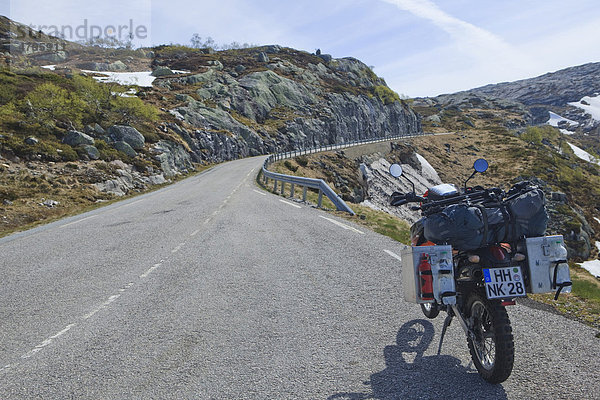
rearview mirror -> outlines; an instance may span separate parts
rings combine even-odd
[[[401,176],[403,172],[402,168],[399,164],[395,163],[390,166],[389,171],[391,175],[397,178]]]
[[[489,164],[488,163],[485,159],[482,158],[475,160],[473,168],[478,172],[480,173],[485,172],[488,168]]]

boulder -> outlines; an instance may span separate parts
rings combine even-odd
[[[98,149],[95,146],[91,145],[84,145],[83,148],[88,156],[91,160],[98,160],[100,157],[100,153]]]
[[[180,93],[176,94],[175,99],[178,101],[186,102],[187,103],[191,101],[195,101],[195,99],[191,96],[187,94],[183,94]]]
[[[212,60],[207,63],[209,67],[215,69],[219,71],[223,70],[224,66],[223,65],[220,61],[216,60]]]
[[[55,206],[59,205],[60,203],[59,201],[51,200],[53,199],[48,199],[46,200],[42,199],[43,201],[39,204],[49,208],[53,208]]]
[[[116,150],[121,152],[132,158],[137,156],[137,153],[127,142],[123,141],[118,141],[114,143],[113,144],[113,148],[117,149]]]
[[[67,56],[66,52],[62,51],[56,51],[51,53],[38,55],[37,55],[33,57],[37,60],[41,60],[46,61],[53,63],[60,63],[66,61],[67,57]]]
[[[113,141],[118,142],[123,141],[130,145],[134,150],[140,150],[144,148],[145,139],[143,135],[138,131],[134,128],[130,126],[119,125],[115,125],[109,128],[108,133]]]
[[[170,177],[174,176],[182,172],[187,172],[194,168],[190,155],[181,145],[170,141],[162,140],[155,144],[152,150],[155,154],[155,159],[161,163],[161,167],[165,176]]]
[[[170,68],[162,66],[159,66],[150,74],[155,77],[160,77],[174,75],[174,73]]]
[[[94,145],[94,139],[90,136],[84,133],[78,131],[74,131],[69,131],[63,139],[63,143],[67,144],[74,147],[81,145]]]
[[[260,52],[257,57],[258,62],[268,63],[269,62],[269,58],[267,54],[264,52]]]
[[[93,136],[101,136],[106,134],[106,131],[97,123],[93,123],[95,124],[90,124],[85,126],[84,131],[87,134]]]
[[[326,63],[328,63],[332,61],[333,57],[329,54],[319,54],[321,55],[317,55]]]
[[[80,63],[75,66],[83,70],[98,71],[108,71],[109,69],[109,65],[108,63],[86,62],[84,63]]]
[[[190,76],[184,79],[186,83],[191,85],[201,83],[205,83],[214,80],[215,78],[216,72],[215,74],[215,69],[210,69],[206,72],[197,74]]]
[[[118,60],[108,65],[108,69],[112,71],[124,71],[128,69],[128,66],[124,63],[122,61]]]
[[[34,145],[40,142],[39,141],[37,138],[33,137],[29,137],[25,139],[24,142],[29,145]]]
[[[556,201],[560,203],[567,203],[567,196],[565,193],[559,192],[551,192],[551,200]]]
[[[278,53],[281,51],[281,46],[277,45],[270,45],[265,47],[265,53],[269,54],[273,54]]]

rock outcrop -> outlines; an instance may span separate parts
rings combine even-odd
[[[277,47],[268,46],[256,49],[255,61],[267,67],[250,69],[240,63],[230,64],[226,58],[217,64],[213,61],[209,62],[204,71],[181,77],[166,77],[159,80],[156,85],[176,91],[182,86],[186,93],[176,93],[176,98],[185,103],[168,110],[180,122],[167,124],[167,128],[182,137],[190,147],[192,160],[222,161],[248,156],[350,142],[362,139],[420,133],[421,128],[418,116],[402,101],[385,102],[376,95],[375,87],[388,87],[364,64],[353,58],[333,59],[325,65],[322,59],[316,56]],[[198,86],[194,96],[190,96],[188,87]]]

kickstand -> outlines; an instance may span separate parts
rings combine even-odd
[[[450,326],[452,320],[454,316],[454,313],[452,309],[448,309],[448,314],[444,321],[443,328],[441,334],[437,355],[440,355],[442,347],[443,340],[445,336],[448,326]]]

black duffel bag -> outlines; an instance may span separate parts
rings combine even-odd
[[[545,197],[543,191],[536,187],[525,187],[521,186],[518,192],[511,190],[514,194],[501,204],[492,206],[456,204],[448,206],[441,212],[428,216],[423,225],[426,239],[437,244],[451,244],[455,250],[472,250],[497,243],[508,242],[513,242],[523,237],[532,237],[543,236],[547,227],[548,215],[545,206]]]

